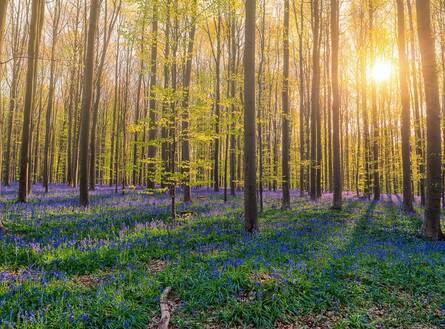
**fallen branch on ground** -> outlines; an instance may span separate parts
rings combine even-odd
[[[171,287],[166,287],[161,295],[160,300],[161,318],[158,327],[158,329],[168,329],[168,327],[170,320],[170,309],[168,303],[168,297],[171,291]]]

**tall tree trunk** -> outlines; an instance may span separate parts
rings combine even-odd
[[[80,157],[79,161],[80,181],[80,205],[86,208],[89,204],[88,185],[89,176],[88,169],[89,140],[90,126],[90,114],[92,102],[94,66],[95,48],[95,43],[99,10],[99,0],[91,0],[86,55],[85,59],[84,74],[81,114],[80,137]]]
[[[9,0],[0,0],[0,61],[2,60],[3,46],[3,42],[5,31],[6,21],[7,5]],[[3,161],[3,143],[0,143],[0,182],[1,180],[2,169]],[[0,113],[1,123],[0,130],[1,128],[3,132],[4,127],[3,122],[3,106]],[[1,83],[2,68],[2,64],[0,64],[0,81]]]
[[[139,124],[140,116],[140,109],[141,97],[143,74],[145,64],[143,58],[140,61],[140,66],[139,70],[137,86],[136,99],[135,119],[134,121],[135,125]],[[138,183],[137,175],[139,170],[137,164],[139,152],[138,153],[139,148],[138,146],[139,136],[137,128],[133,138],[133,153],[132,176],[132,183],[135,187]],[[142,54],[143,42],[144,38],[142,38],[141,47],[141,52]]]
[[[23,117],[22,138],[20,153],[20,175],[18,199],[21,202],[26,202],[28,193],[28,184],[29,166],[30,158],[29,154],[31,138],[31,117],[35,87],[36,65],[39,51],[39,47],[41,32],[43,26],[44,4],[44,0],[33,0],[32,5],[32,12],[30,26],[30,31],[28,43],[28,50],[27,55],[28,59],[26,81],[25,101]]]
[[[0,0],[0,61],[1,63],[3,56],[2,58],[3,48],[3,41],[5,32],[6,20],[7,5],[8,1],[6,0]],[[3,143],[0,143],[0,182],[1,180],[3,161]],[[0,106],[0,129],[4,129],[3,122],[3,115],[4,109],[3,104],[5,103],[1,103]],[[1,83],[2,69],[2,65],[0,62],[0,83]],[[1,191],[1,184],[0,186],[0,193]],[[1,221],[0,224],[1,226]]]
[[[289,162],[290,145],[289,122],[290,117],[289,108],[289,0],[284,0],[284,13],[283,36],[283,76],[282,105],[283,109],[282,116],[282,209],[290,209],[290,196],[289,187],[290,183]]]
[[[371,195],[371,177],[370,173],[371,169],[370,139],[369,134],[369,122],[367,100],[367,94],[365,85],[366,81],[366,75],[365,71],[366,69],[364,65],[361,69],[361,76],[362,76],[361,80],[363,84],[362,93],[362,103],[361,108],[362,106],[363,122],[363,136],[364,146],[363,150],[364,154],[364,162],[365,169],[364,176],[364,196],[369,199]]]
[[[215,114],[216,118],[215,131],[214,151],[213,178],[214,191],[217,192],[219,191],[219,164],[220,142],[220,109],[221,87],[221,72],[221,35],[222,21],[221,10],[222,9],[218,8],[217,28],[216,53],[216,67],[215,74],[216,78],[215,103]]]
[[[372,140],[373,162],[372,166],[373,178],[373,200],[380,200],[380,195],[381,191],[380,184],[379,161],[379,125],[377,109],[378,106],[377,101],[377,90],[376,81],[372,79],[371,84],[371,105],[372,125],[373,133]],[[372,4],[372,0],[370,0],[369,9],[369,28],[371,32],[373,30],[374,10],[375,10]],[[372,65],[375,65],[374,42],[374,38],[371,33],[370,39],[371,47],[371,51],[370,58]]]
[[[129,91],[129,83],[131,62],[133,49],[133,43],[129,43],[131,44],[127,48],[127,53],[125,75],[125,81],[123,103],[123,108],[121,122],[121,126],[120,131],[122,131],[122,164],[121,162],[122,170],[121,184],[122,188],[122,194],[125,194],[125,190],[127,183],[127,172],[126,168],[127,152],[127,120]]]
[[[244,206],[245,228],[247,232],[254,232],[258,230],[257,210],[256,189],[256,135],[255,131],[256,126],[255,103],[255,44],[256,0],[250,0],[245,2],[245,35],[244,58]]]
[[[421,200],[421,205],[425,206],[425,173],[424,134],[423,126],[421,118],[419,87],[419,83],[417,78],[415,36],[411,0],[409,0],[407,2],[411,41],[410,52],[412,65],[411,66],[412,78],[413,98],[414,102],[413,105],[415,133],[415,149],[418,166],[417,167],[419,179],[418,185],[419,187],[419,192]]]
[[[332,72],[331,76],[332,82],[332,124],[333,132],[332,130],[333,162],[333,209],[341,209],[342,205],[342,188],[341,169],[340,165],[341,161],[340,156],[340,144],[339,140],[340,128],[339,116],[340,112],[340,99],[338,70],[339,38],[339,5],[338,0],[331,0],[331,29],[332,47],[331,68]]]
[[[313,38],[312,61],[312,74],[311,97],[311,113],[310,136],[311,145],[310,146],[311,159],[310,172],[310,196],[312,200],[316,200],[318,197],[318,180],[317,176],[318,172],[318,163],[320,159],[318,159],[317,135],[318,135],[317,129],[319,116],[320,96],[320,59],[319,36],[320,25],[319,8],[319,0],[314,0],[311,4],[312,8],[313,22],[313,33],[312,40]]]
[[[176,180],[175,176],[176,168],[176,146],[177,142],[176,133],[176,102],[172,100],[171,105],[171,119],[169,133],[171,140],[169,151],[169,155],[170,159],[169,167],[171,176],[171,180],[169,188],[170,195],[171,201],[171,218],[174,220],[176,217]],[[179,0],[175,0],[173,4],[173,9],[172,13],[174,17],[174,26],[173,33],[174,39],[172,49],[172,69],[171,80],[172,90],[175,94],[177,91],[177,54],[179,35],[178,31],[179,29],[179,21],[177,13],[178,1]]]
[[[230,144],[229,148],[230,166],[230,194],[235,197],[236,191],[236,134],[235,130],[236,126],[235,121],[236,115],[235,111],[236,111],[235,101],[236,93],[236,66],[237,49],[236,30],[236,22],[235,13],[233,8],[231,8],[230,19],[231,54],[230,63],[230,96],[231,100],[230,127]]]
[[[157,61],[158,31],[158,5],[157,1],[153,1],[153,13],[152,34],[151,53],[150,76],[150,87],[149,110],[149,131],[148,162],[149,160],[148,169],[148,188],[154,189],[155,185],[155,179],[156,167],[155,163],[156,159],[156,148],[155,144],[156,134],[156,95],[157,73]]]
[[[264,207],[263,196],[263,130],[263,102],[264,80],[264,66],[265,56],[266,18],[266,8],[265,1],[263,1],[261,7],[261,15],[260,50],[260,58],[257,77],[258,77],[258,105],[257,118],[258,140],[258,155],[259,159],[258,164],[259,164],[258,181],[258,189],[260,212],[262,212]]]
[[[189,118],[189,97],[191,77],[192,63],[193,52],[196,28],[196,20],[197,0],[193,0],[193,13],[191,30],[190,31],[187,49],[187,56],[183,82],[183,86],[184,94],[182,104],[183,111],[182,116],[182,135],[183,133],[182,142],[182,171],[184,176],[183,181],[183,202],[191,202],[190,171],[190,163]]]
[[[443,237],[440,225],[440,204],[441,182],[441,149],[440,126],[440,112],[439,91],[435,50],[435,42],[432,32],[431,23],[430,0],[416,0],[417,18],[417,26],[420,49],[425,92],[427,120],[427,150],[426,157],[427,161],[426,180],[426,197],[425,214],[423,232],[426,238],[434,240],[442,239]]]
[[[400,90],[402,108],[401,123],[402,151],[403,181],[403,204],[406,211],[413,212],[413,207],[412,203],[411,176],[410,141],[410,134],[411,130],[410,121],[410,104],[408,84],[408,63],[406,53],[405,28],[404,5],[402,0],[396,0],[397,8],[397,22],[398,38],[399,60],[399,68]]]
[[[120,35],[118,34],[117,42],[116,42],[115,65],[114,88],[113,111],[112,118],[111,135],[111,139],[110,162],[109,175],[110,179],[109,184],[111,187],[113,184],[113,178],[115,175],[113,168],[116,162],[117,154],[115,154],[115,146],[117,138],[116,136],[117,134],[117,111],[119,96],[119,82],[120,68],[119,64],[120,44]]]
[[[55,53],[57,42],[58,36],[58,32],[60,17],[61,6],[60,1],[57,1],[55,5],[55,10],[53,19],[52,40],[51,56],[50,71],[50,75],[49,90],[47,107],[46,118],[45,135],[44,156],[43,185],[46,193],[48,193],[49,167],[49,145],[51,137],[51,119],[53,110],[55,89]]]
[[[95,78],[95,88],[94,99],[92,107],[92,120],[91,129],[89,166],[89,190],[95,190],[96,182],[96,159],[97,125],[99,110],[99,106],[102,88],[102,76],[106,58],[107,51],[114,27],[117,20],[121,5],[121,0],[118,0],[113,9],[109,25],[105,26],[103,46]],[[108,15],[108,5],[105,1],[105,17],[104,19],[106,25]]]
[[[5,30],[6,23],[6,19],[7,7],[9,0],[0,0],[0,59],[3,52],[3,46]]]
[[[10,91],[9,98],[9,108],[7,121],[6,139],[5,158],[3,178],[3,183],[6,187],[10,185],[10,181],[12,158],[13,135],[14,129],[14,121],[15,113],[17,109],[17,100],[19,76],[20,64],[19,60],[14,60],[12,67],[12,75]]]
[[[166,5],[166,18],[165,35],[164,58],[164,66],[163,70],[164,80],[164,91],[162,111],[163,120],[169,120],[170,104],[170,99],[169,95],[164,94],[168,89],[170,85],[170,71],[171,63],[170,50],[171,46],[170,31],[170,18],[171,14],[170,10],[171,6],[170,0],[167,0]],[[161,186],[164,187],[168,186],[168,175],[170,171],[169,167],[171,162],[169,158],[170,153],[168,140],[169,136],[169,128],[168,124],[164,124],[161,129],[161,133],[162,143],[161,148],[162,170]]]
[[[294,0],[293,5],[295,21],[300,23],[297,24],[298,34],[298,58],[299,94],[299,155],[300,159],[299,170],[299,181],[300,197],[304,197],[305,171],[305,167],[304,163],[306,159],[305,156],[305,136],[304,131],[305,107],[304,70],[304,59],[303,40],[304,18],[304,1],[300,1],[300,5],[299,20],[297,17],[297,11]]]

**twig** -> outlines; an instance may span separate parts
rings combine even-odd
[[[170,320],[171,314],[170,316],[170,311],[168,303],[168,297],[170,293],[172,288],[171,287],[166,287],[161,295],[160,300],[161,317],[160,321],[158,325],[158,329],[168,329],[168,327]]]

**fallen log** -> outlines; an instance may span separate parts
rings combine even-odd
[[[170,293],[172,288],[171,287],[166,287],[161,295],[160,300],[161,318],[158,325],[158,329],[168,329],[168,327],[170,320],[171,315],[170,314],[170,309],[168,303],[168,297]]]

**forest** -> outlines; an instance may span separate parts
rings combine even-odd
[[[445,60],[445,0],[0,0],[0,328],[248,328],[296,329],[301,328],[391,328],[424,329],[445,328]]]

